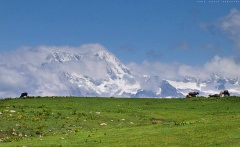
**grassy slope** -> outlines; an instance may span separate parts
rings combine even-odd
[[[240,143],[240,112],[239,105],[240,101],[239,97],[219,98],[205,98],[183,99],[146,99],[102,98],[72,98],[33,98],[5,100],[0,100],[0,112],[3,112],[0,116],[1,123],[0,124],[0,146],[80,146],[167,146],[238,146]],[[155,118],[158,122],[152,122],[150,118]],[[17,112],[9,112],[14,109]]]

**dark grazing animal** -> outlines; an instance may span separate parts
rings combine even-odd
[[[28,95],[28,94],[29,93],[25,92],[21,94],[20,98],[25,97],[29,96]]]
[[[230,92],[229,94],[228,90],[224,90],[220,92],[220,96],[222,96],[222,94],[225,96],[230,96]]]
[[[197,94],[198,96],[199,92],[189,92],[187,96],[186,94],[186,98],[196,97]]]
[[[209,94],[209,97],[221,97],[221,95],[219,94]]]
[[[196,97],[197,94],[198,96],[199,92],[190,92],[187,94],[193,97]]]

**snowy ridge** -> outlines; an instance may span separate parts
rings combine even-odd
[[[57,53],[53,53],[53,54],[48,56],[47,59],[49,61],[52,63],[55,62],[61,62],[61,63],[73,60],[77,60],[76,61],[80,59],[82,55],[80,54],[81,55],[70,54],[72,53],[60,52],[55,52]]]
[[[23,56],[23,60],[17,64],[9,65],[13,71],[17,68],[19,74],[14,75],[16,77],[14,82],[19,81],[13,89],[12,85],[8,85],[11,90],[0,92],[1,96],[19,96],[19,93],[27,91],[30,95],[51,96],[57,95],[58,96],[83,96],[118,97],[151,98],[183,98],[188,93],[192,91],[198,91],[200,95],[207,96],[211,94],[219,93],[221,90],[228,89],[231,95],[240,95],[240,82],[238,77],[234,78],[229,78],[213,74],[208,78],[204,79],[193,77],[187,77],[183,79],[174,80],[164,79],[156,75],[143,75],[137,74],[119,61],[116,57],[102,46],[98,44],[91,44],[74,48],[64,47],[51,47],[51,50],[47,47],[40,47],[35,50],[31,50],[28,56]],[[9,81],[4,83],[7,85]],[[22,88],[18,88],[20,84]]]
[[[211,75],[209,79],[203,79],[192,77],[187,77],[183,79],[177,80],[165,80],[160,77],[156,76],[142,75],[138,75],[134,74],[112,54],[103,48],[99,48],[96,50],[92,50],[77,52],[58,51],[50,54],[46,57],[46,60],[42,64],[43,67],[47,67],[56,68],[59,76],[62,81],[67,83],[71,87],[68,92],[69,95],[84,96],[105,96],[128,97],[137,97],[156,98],[163,97],[167,98],[176,97],[184,97],[191,91],[196,91],[200,92],[200,95],[207,96],[210,94],[218,93],[222,90],[227,89],[234,95],[239,95],[240,93],[239,83],[240,83],[238,78],[232,79],[225,78],[220,76],[216,74]],[[70,66],[74,64],[77,69],[72,69]]]
[[[176,81],[168,80],[168,82],[179,90],[182,94],[187,95],[188,92],[191,91],[196,91],[200,92],[200,95],[207,96],[210,94],[217,94],[221,91],[227,89],[233,95],[240,95],[240,90],[239,79],[237,78],[232,79],[230,78],[222,77],[214,73],[207,79],[202,79],[192,78],[191,80],[187,80],[185,79],[181,81],[181,80]]]
[[[58,66],[63,67],[69,63],[67,62],[73,62],[81,67],[79,71],[77,70],[73,72],[65,71],[61,71],[60,74],[65,81],[69,81],[73,85],[77,86],[78,92],[76,92],[76,86],[74,89],[74,93],[70,91],[71,95],[77,95],[81,94],[83,96],[125,96],[129,97],[137,92],[138,89],[140,89],[140,85],[131,74],[130,70],[117,59],[110,53],[104,50],[101,50],[96,53],[94,52],[89,52],[86,54],[74,54],[63,52],[56,52],[50,55],[46,58],[47,62],[45,62],[44,66],[55,63],[58,63]],[[93,67],[96,66],[96,68]]]

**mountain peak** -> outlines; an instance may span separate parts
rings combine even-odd
[[[214,73],[213,75],[205,79],[190,77],[186,77],[185,79],[175,80],[164,80],[163,78],[156,75],[139,75],[131,71],[112,54],[99,44],[89,44],[78,47],[42,47],[30,52],[28,56],[31,59],[37,57],[33,64],[29,62],[31,60],[26,60],[26,62],[21,64],[19,68],[21,72],[17,78],[21,83],[27,80],[22,88],[17,87],[14,89],[20,89],[16,93],[27,88],[27,92],[31,93],[31,95],[65,95],[88,96],[106,96],[129,97],[184,97],[184,95],[191,91],[199,91],[203,95],[218,93],[223,89],[227,89],[233,95],[240,95],[240,89],[239,87],[240,83],[238,78],[233,78],[233,79],[222,77]],[[8,92],[12,94],[12,90]]]
[[[48,55],[46,59],[48,63],[58,62],[62,63],[74,60],[76,61],[80,60],[81,56],[82,56],[81,54],[77,54],[69,53],[63,51],[59,51]]]

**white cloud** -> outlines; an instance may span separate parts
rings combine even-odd
[[[69,82],[63,81],[59,77],[59,72],[62,70],[66,70],[72,72],[81,72],[84,74],[89,74],[90,76],[101,77],[104,73],[101,72],[101,68],[104,68],[102,62],[91,62],[93,61],[85,62],[70,62],[61,65],[55,64],[43,66],[41,65],[46,62],[46,58],[51,54],[55,52],[66,52],[74,54],[80,53],[85,54],[89,52],[94,52],[105,49],[104,47],[99,44],[87,44],[79,47],[72,47],[66,46],[62,47],[50,46],[41,46],[33,48],[29,47],[22,47],[16,50],[10,52],[0,53],[0,97],[18,97],[23,92],[27,92],[31,95],[69,95],[69,88],[70,90]],[[95,72],[91,72],[91,68],[95,70]]]
[[[206,78],[208,74],[204,72],[207,72],[202,68],[204,67],[200,67],[196,66],[196,67],[183,64],[179,63],[174,63],[152,62],[144,61],[144,62],[139,64],[133,63],[131,63],[128,65],[131,69],[139,74],[143,74],[152,76],[156,75],[163,79],[169,79],[173,80],[180,79],[186,77],[197,77]]]
[[[227,34],[227,35],[235,44],[238,49],[240,49],[240,40],[239,42],[240,38],[240,12],[239,10],[234,8],[235,9],[231,9],[230,13],[226,16],[222,17],[216,22],[216,26],[220,28],[220,30]]]
[[[170,63],[154,62],[143,61],[145,62],[139,64],[135,63],[131,63],[128,65],[131,69],[139,74],[143,74],[152,76],[157,74],[160,78],[165,79],[169,79],[173,80],[180,79],[186,77],[190,77],[207,78],[213,74],[213,73],[230,78],[240,77],[240,65],[236,62],[234,58],[228,58],[224,57],[214,56],[213,59],[205,63],[204,65],[200,66],[192,66],[184,64],[176,63]]]
[[[230,77],[240,77],[240,65],[238,63],[237,64],[233,58],[227,58],[216,56],[212,59],[212,60],[204,65],[204,68],[206,72],[211,73],[215,73],[219,74],[223,76]]]

